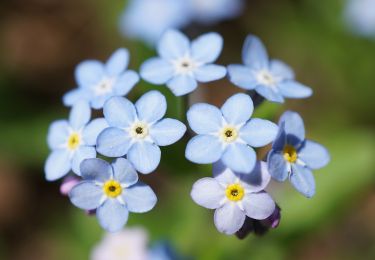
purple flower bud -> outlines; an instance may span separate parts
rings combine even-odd
[[[262,225],[263,225],[270,228],[277,228],[280,222],[281,216],[280,210],[281,212],[281,210],[279,206],[277,204],[276,207],[273,213],[266,219],[261,221]]]
[[[80,178],[76,176],[67,176],[63,181],[60,187],[60,193],[64,196],[68,196],[68,195],[70,191],[74,186],[80,182]]]

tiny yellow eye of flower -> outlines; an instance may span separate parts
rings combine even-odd
[[[283,153],[284,159],[289,162],[292,163],[296,162],[298,155],[296,150],[293,146],[287,145],[284,148]]]
[[[226,195],[229,200],[234,201],[238,201],[243,199],[245,192],[243,187],[239,184],[231,184],[227,186],[226,191]]]
[[[80,135],[76,133],[72,133],[74,134],[71,134],[68,140],[68,148],[72,150],[76,149],[79,146],[80,142]]]
[[[110,197],[114,198],[118,196],[122,193],[122,188],[119,182],[118,182],[114,180],[110,180],[106,182],[103,187],[104,193],[109,197]]]
[[[228,142],[228,143],[232,142],[236,140],[238,136],[238,132],[237,132],[236,128],[229,126],[222,128],[220,135],[223,141]]]

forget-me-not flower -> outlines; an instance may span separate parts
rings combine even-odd
[[[76,67],[75,74],[76,83],[78,84],[78,88],[70,91],[63,96],[63,101],[66,106],[71,106],[79,100],[87,100],[93,109],[101,109],[106,100],[113,96],[124,96],[130,91],[139,80],[139,77],[137,73],[131,70],[126,70],[129,62],[129,53],[127,49],[121,48],[112,54],[112,55],[105,64],[96,60],[87,60],[82,62]]]
[[[160,162],[161,152],[159,146],[166,146],[174,143],[180,139],[184,134],[186,130],[186,126],[178,120],[167,118],[162,119],[166,112],[167,106],[165,97],[159,91],[150,91],[143,95],[134,105],[127,99],[120,97],[113,97],[105,103],[103,110],[104,116],[110,127],[106,129],[98,136],[97,143],[97,151],[102,154],[109,157],[120,157],[126,155],[128,159],[140,173],[146,174],[154,171]]]
[[[115,232],[121,230],[126,223],[128,219],[129,212],[142,213],[150,211],[155,205],[157,201],[157,197],[150,187],[138,181],[138,174],[130,163],[125,158],[118,158],[111,164],[101,159],[93,158],[95,159],[87,159],[82,162],[80,167],[83,181],[73,187],[69,194],[71,202],[76,206],[84,210],[96,210],[96,215],[101,226],[106,230],[110,232]]]
[[[345,17],[347,22],[352,29],[353,33],[365,36],[375,37],[375,0],[347,0],[347,4],[345,10]]]
[[[243,226],[246,216],[255,219],[260,220],[268,218],[275,211],[275,203],[271,197],[264,190],[268,184],[271,178],[268,172],[266,163],[262,162],[257,162],[256,166],[253,171],[248,174],[238,174],[226,167],[220,162],[214,164],[213,170],[214,178],[208,177],[200,179],[194,184],[191,192],[191,196],[194,201],[201,206],[210,209],[216,209],[214,217],[215,226],[221,232],[229,235],[235,233]]]
[[[305,139],[305,132],[303,120],[297,112],[287,111],[281,116],[279,124],[279,131],[278,136],[274,142],[272,148],[268,156],[268,165],[269,171],[273,178],[279,181],[285,181],[288,177],[292,185],[301,193],[307,197],[312,197],[315,193],[315,181],[311,170],[322,168],[329,162],[330,158],[328,151],[321,145],[315,142]]]
[[[177,96],[185,95],[193,91],[197,88],[199,82],[209,82],[223,78],[226,74],[226,68],[223,66],[212,64],[220,55],[223,45],[223,39],[218,33],[207,33],[190,42],[186,36],[180,32],[175,30],[169,30],[164,33],[157,46],[157,50],[160,57],[150,59],[143,63],[140,70],[140,74],[143,79],[151,83],[159,85],[166,84],[171,91]]]
[[[225,165],[235,171],[239,172],[248,173],[254,168],[256,160],[256,153],[252,147],[262,147],[273,141],[277,135],[278,127],[270,121],[256,118],[250,119],[254,108],[252,100],[248,95],[240,93],[234,95],[227,100],[220,109],[212,105],[202,103],[193,105],[187,113],[187,119],[192,130],[198,134],[189,141],[185,151],[186,158],[193,162],[201,164],[206,164],[213,163],[221,159]]]
[[[245,41],[242,52],[242,58],[244,65],[237,64],[228,66],[228,73],[230,81],[239,87],[249,90],[254,90],[269,101],[284,103],[284,98],[306,98],[312,95],[312,90],[308,87],[294,80],[295,76],[293,71],[289,66],[278,60],[270,60],[264,45],[258,37],[249,34]]]
[[[52,123],[49,129],[47,140],[49,147],[52,151],[45,163],[45,169],[46,179],[50,181],[56,180],[66,175],[71,169],[75,174],[80,175],[80,171],[79,166],[82,161],[87,158],[92,158],[96,157],[96,152],[95,147],[97,136],[102,130],[108,126],[105,119],[101,118],[92,120],[89,124],[91,113],[89,105],[84,101],[80,101],[73,106],[68,120],[59,120]]]

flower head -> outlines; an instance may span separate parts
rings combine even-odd
[[[267,52],[263,44],[259,38],[250,34],[246,39],[243,47],[242,58],[244,65],[229,65],[228,70],[229,78],[232,83],[242,88],[249,90],[254,90],[262,96],[270,101],[283,103],[285,98],[306,98],[312,95],[312,90],[309,88],[294,80],[294,72],[289,66],[278,60],[269,60]]]
[[[95,158],[93,159],[87,159],[82,162],[80,167],[83,181],[73,187],[69,194],[71,202],[76,206],[84,210],[96,210],[96,215],[101,226],[106,230],[110,232],[115,232],[120,230],[127,222],[129,212],[143,213],[151,210],[155,205],[157,201],[156,195],[150,187],[138,181],[138,176],[132,165],[125,158],[118,158],[112,164],[100,159]]]
[[[321,145],[312,141],[305,139],[305,132],[303,120],[297,112],[287,111],[281,116],[279,124],[279,131],[278,136],[274,142],[271,150],[268,156],[268,165],[269,171],[273,178],[279,181],[285,181],[289,175],[290,183],[301,193],[307,197],[312,197],[315,193],[315,183],[312,170],[321,168],[328,164],[330,157],[328,151]]]
[[[202,35],[190,43],[189,39],[185,35],[178,31],[174,30],[169,30],[164,33],[159,42],[157,49],[159,57],[150,59],[143,63],[140,70],[140,74],[142,78],[151,83],[161,85],[166,84],[171,91],[177,96],[185,95],[193,91],[197,88],[199,82],[209,82],[223,78],[226,74],[226,68],[223,66],[212,64],[217,59],[221,52],[223,44],[222,37],[216,33],[210,33]]]
[[[345,10],[345,17],[347,21],[353,32],[353,33],[364,36],[375,37],[375,0],[348,0]]]
[[[130,70],[126,70],[129,62],[129,53],[127,49],[121,48],[114,52],[105,64],[96,60],[89,60],[81,62],[76,68],[75,75],[76,81],[78,85],[78,88],[71,91],[64,95],[63,99],[65,106],[70,106],[74,104],[79,100],[87,100],[93,109],[99,109],[103,107],[103,105],[107,99],[113,96],[124,96],[130,91],[139,80],[139,75],[135,72]]]
[[[198,204],[209,209],[216,209],[214,219],[215,225],[220,232],[227,234],[234,234],[243,226],[246,216],[258,220],[262,220],[267,218],[274,212],[275,204],[272,198],[264,191],[270,180],[270,176],[267,170],[267,165],[263,162],[257,162],[256,166],[250,174],[238,174],[227,168],[220,161],[214,165],[213,173],[215,178],[204,178],[197,181],[193,186],[191,193],[191,198]]]
[[[89,105],[84,101],[80,101],[73,106],[68,120],[59,120],[52,123],[49,129],[47,140],[49,147],[52,151],[45,163],[45,169],[46,179],[52,181],[60,178],[66,175],[71,169],[75,174],[80,175],[80,170],[79,166],[82,161],[87,158],[96,158],[96,152],[95,147],[97,135],[108,125],[103,118],[93,120],[89,123],[91,112]]]
[[[114,97],[107,101],[104,106],[104,116],[110,127],[104,130],[99,136],[97,142],[97,151],[105,156],[114,157],[121,157],[127,154],[127,159],[132,163],[139,172],[146,174],[151,172],[156,169],[160,161],[161,153],[159,146],[166,146],[175,143],[184,135],[186,128],[184,124],[177,120],[168,118],[162,119],[166,112],[167,106],[165,98],[159,91],[150,91],[142,96],[134,105],[127,99],[120,97]]]
[[[185,151],[186,158],[193,162],[203,164],[207,164],[216,162],[221,159],[226,166],[237,172],[248,173],[254,168],[256,160],[256,153],[252,147],[261,147],[270,143],[275,139],[278,129],[276,125],[269,121],[255,118],[250,120],[254,108],[252,100],[247,94],[236,94],[229,98],[220,109],[211,105],[202,103],[193,105],[187,113],[188,122],[192,130],[198,134],[189,141]]]

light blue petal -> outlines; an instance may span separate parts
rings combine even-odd
[[[279,60],[271,60],[270,65],[270,70],[271,74],[275,77],[280,78],[284,80],[293,80],[295,76],[294,71],[286,64]]]
[[[204,63],[211,63],[217,60],[222,50],[223,46],[223,38],[217,33],[215,33],[211,32],[213,33],[208,33],[201,36],[194,40],[191,45],[191,54],[193,59],[199,62]]]
[[[252,68],[241,65],[237,65],[233,64],[235,65],[229,65],[227,69],[228,69],[228,73],[229,79],[232,83],[239,87],[249,90],[253,89],[258,85],[258,81],[251,69]]]
[[[196,80],[191,76],[187,75],[179,75],[174,77],[169,81],[167,83],[168,88],[173,92],[173,94],[177,96],[181,96],[189,93],[193,91],[197,88],[198,84]]]
[[[166,98],[158,91],[149,91],[139,98],[139,99],[135,104],[139,120],[144,122],[153,123],[161,119],[165,114],[167,109],[167,105]]]
[[[129,52],[128,50],[124,48],[120,48],[114,52],[108,60],[105,66],[106,71],[109,76],[116,76],[123,72],[127,68],[129,61]]]
[[[151,58],[143,63],[140,69],[140,74],[143,79],[148,82],[159,85],[162,84],[166,84],[172,77],[174,73],[174,69],[170,62],[167,61],[159,58]]]
[[[150,130],[150,134],[153,140],[157,145],[161,146],[165,146],[170,145],[176,142],[180,139],[181,139],[184,134],[186,131],[186,126],[181,122],[177,120],[168,118],[165,118],[153,125]]]
[[[87,159],[82,162],[80,166],[81,175],[84,180],[96,181],[102,183],[106,182],[109,179],[113,176],[113,171],[111,165],[107,162],[101,159],[97,158],[93,158],[91,159]]]
[[[117,80],[114,85],[113,87],[114,95],[119,96],[123,96],[129,93],[132,89],[139,81],[139,76],[135,71],[129,70],[118,76]]]
[[[215,225],[219,232],[229,235],[231,235],[237,232],[243,225],[246,217],[245,212],[240,209],[237,205],[237,203],[226,203],[220,208],[216,209],[214,216],[214,221]]]
[[[232,96],[225,102],[221,108],[221,110],[226,121],[228,123],[232,125],[237,125],[242,124],[249,120],[253,112],[254,108],[253,103],[250,97],[250,96],[240,93]]]
[[[71,162],[70,153],[71,152],[66,149],[57,149],[59,150],[54,150],[48,157],[45,164],[45,169],[46,179],[49,181],[53,181],[58,179],[66,175],[71,169]]]
[[[207,177],[201,179],[194,183],[190,194],[194,202],[203,207],[210,209],[214,209],[219,208],[222,204],[222,202],[225,198],[225,192],[224,188],[220,185],[216,179]]]
[[[123,158],[117,158],[112,164],[114,175],[114,179],[118,181],[122,184],[124,184],[128,187],[138,182],[138,175],[133,166],[129,161]]]
[[[268,171],[268,167],[266,162],[261,161],[257,161],[255,166],[253,170],[249,173],[247,174],[241,174],[240,177],[245,188],[248,192],[259,192],[265,189],[269,183],[271,179],[271,175]]]
[[[313,92],[312,93],[312,89],[297,82],[292,80],[287,80],[289,81],[283,81],[278,84],[278,86],[280,90],[282,95],[287,98],[306,98],[311,96]]]
[[[243,47],[242,54],[243,63],[246,65],[256,69],[268,69],[269,61],[268,55],[265,47],[261,41],[257,36],[252,35],[248,35],[246,39]]]
[[[278,90],[274,89],[269,86],[262,85],[258,85],[255,89],[259,94],[269,101],[274,102],[280,103],[284,103],[284,99],[280,92]]]
[[[96,152],[95,147],[91,146],[81,146],[76,150],[72,159],[72,171],[78,175],[80,176],[81,175],[80,170],[80,166],[81,162],[85,159],[94,158],[96,157]]]
[[[218,132],[222,125],[223,117],[221,111],[215,106],[203,103],[198,103],[200,104],[195,104],[188,110],[187,114],[187,118],[189,125],[192,130],[198,134],[205,134],[214,133]]]
[[[137,171],[144,174],[148,174],[152,172],[156,169],[160,162],[161,154],[160,148],[156,145],[148,142],[138,142],[133,144],[127,155],[128,160],[132,163]]]
[[[317,169],[321,168],[325,166],[329,163],[330,159],[330,156],[327,149],[323,146],[315,142],[308,140],[306,140],[301,148],[298,153],[298,158],[302,160],[309,168],[313,169]]]
[[[271,150],[271,151],[268,155],[267,161],[268,167],[269,172],[274,179],[280,182],[282,182],[286,180],[288,176],[288,167],[283,155],[281,152],[277,152],[273,150]]]
[[[273,141],[272,148],[272,149],[279,152],[282,151],[287,143],[287,141],[285,129],[285,123],[283,122],[281,123],[279,123],[279,130],[274,142]]]
[[[262,220],[268,218],[274,211],[276,206],[275,203],[270,195],[265,192],[261,192],[257,193],[254,193],[246,194],[243,199],[242,202],[247,216],[253,219]]]
[[[107,121],[103,118],[98,118],[93,120],[83,129],[82,136],[83,140],[86,145],[95,146],[97,142],[97,138],[100,133],[106,128],[108,127],[108,125]]]
[[[100,206],[97,210],[96,215],[102,228],[109,232],[116,232],[121,230],[127,222],[129,213],[126,207],[119,202],[118,200],[114,199],[107,199],[102,206]]]
[[[207,82],[213,81],[224,78],[226,74],[226,68],[223,66],[212,64],[208,64],[210,65],[204,65],[199,67],[195,69],[194,74],[196,80],[200,82],[206,83]]]
[[[69,122],[71,127],[75,130],[79,130],[83,127],[89,122],[91,115],[91,110],[89,104],[85,101],[79,101],[72,107],[69,118]]]
[[[131,146],[131,138],[128,133],[121,129],[115,127],[107,128],[100,133],[97,139],[97,151],[101,154],[110,157],[119,157],[123,156],[127,153]]]
[[[266,145],[274,141],[277,135],[278,131],[278,126],[270,121],[256,118],[252,119],[244,126],[240,130],[240,137],[247,142],[250,146],[255,147],[261,147]]]
[[[92,210],[98,208],[101,204],[101,200],[103,196],[104,196],[102,187],[95,185],[95,183],[91,181],[82,181],[74,186],[69,193],[70,201],[71,199],[72,204],[81,209],[86,210]]]
[[[235,143],[230,145],[226,148],[224,153],[222,157],[222,160],[225,165],[234,171],[240,173],[245,173],[245,174],[250,172],[254,169],[256,162],[256,154],[253,148],[250,147],[244,144]]]
[[[104,105],[103,110],[104,116],[110,126],[112,126],[124,128],[130,126],[136,119],[136,111],[134,106],[130,101],[125,98],[121,97],[111,97]]]
[[[90,96],[89,92],[85,89],[78,88],[70,91],[63,95],[63,102],[65,106],[72,106],[76,103],[81,100],[86,100],[87,102]]]
[[[311,171],[307,168],[297,164],[293,164],[292,167],[292,173],[290,176],[290,180],[291,184],[295,187],[295,189],[308,198],[311,198],[315,193],[315,182],[314,177]]]
[[[183,56],[189,52],[190,46],[190,42],[188,38],[183,34],[180,32],[176,30],[169,30],[164,33],[159,42],[157,48],[158,54],[163,58],[167,60],[169,60],[179,58]]]
[[[111,92],[112,93],[108,93],[100,95],[93,95],[90,100],[90,104],[93,109],[98,110],[102,109],[106,101],[113,96],[115,95]]]
[[[155,206],[157,202],[157,198],[153,190],[147,185],[143,183],[139,182],[137,184],[125,189],[122,194],[122,198],[123,198],[129,211],[132,212],[138,213],[142,213],[150,211]]]
[[[195,163],[202,164],[206,164],[213,163],[217,161],[221,158],[223,152],[223,148],[221,143],[217,137],[209,135],[199,135],[194,137],[188,142],[185,153],[186,158],[191,161]]]
[[[238,178],[241,175],[234,172],[224,164],[222,160],[219,160],[219,161],[213,164],[213,176],[222,186],[226,186],[235,183]]]
[[[104,67],[102,63],[98,61],[94,60],[88,60],[82,62],[78,64],[75,70],[75,78],[78,85],[81,86],[88,87],[97,84],[104,76]]]
[[[287,136],[287,142],[291,144],[295,144],[301,142],[305,139],[305,132],[304,123],[302,118],[298,113],[291,111],[286,111],[281,116],[279,121],[279,125],[284,124],[284,129],[285,133]]]
[[[59,121],[54,121],[50,126],[48,132],[47,139],[48,145],[50,149],[55,149],[60,148],[65,145],[69,135],[69,125],[67,121],[65,120],[57,120]]]

